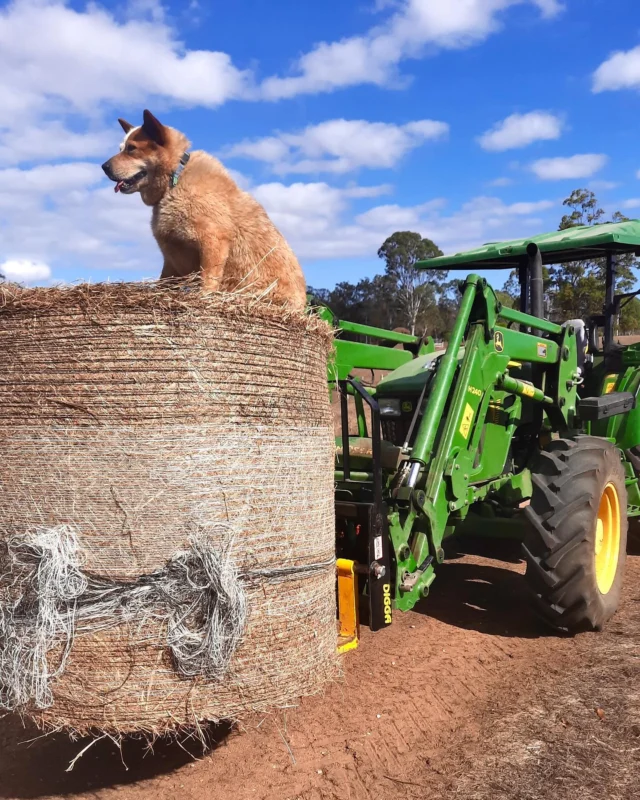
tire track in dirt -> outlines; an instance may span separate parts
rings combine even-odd
[[[502,696],[516,698],[526,710],[531,692],[543,673],[547,682],[570,671],[588,634],[574,638],[551,636],[534,618],[526,594],[519,557],[511,544],[486,543],[484,556],[472,551],[449,554],[452,558],[442,567],[429,599],[415,612],[397,615],[393,626],[374,635],[364,629],[361,647],[344,658],[344,679],[328,687],[323,695],[304,700],[299,707],[262,718],[247,720],[239,730],[219,730],[217,746],[196,763],[176,745],[156,744],[155,755],[145,754],[142,744],[125,743],[121,754],[130,769],[123,768],[120,753],[107,741],[98,742],[69,774],[64,772],[69,761],[87,742],[71,743],[61,735],[40,740],[27,747],[18,743],[34,735],[21,730],[14,717],[0,721],[0,798],[84,798],[148,800],[196,800],[209,795],[237,800],[359,800],[407,798],[420,787],[441,785],[449,761],[462,741],[472,742],[482,728],[484,710]],[[640,558],[629,558],[627,584],[640,585]],[[184,745],[197,754],[194,742]]]
[[[551,674],[542,663],[529,682],[525,693],[518,693],[518,687],[508,683],[499,695],[489,697],[479,710],[480,734],[473,739],[463,732],[454,749],[441,753],[440,764],[447,767],[430,784],[429,800],[554,800],[580,798],[584,800],[637,800],[640,790],[640,561],[637,555],[629,559],[622,602],[619,611],[601,634],[578,637],[572,661],[561,671],[553,664]]]

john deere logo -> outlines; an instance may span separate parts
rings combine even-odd
[[[404,401],[402,404],[402,411],[406,413],[412,412],[413,408],[413,404],[409,401]]]
[[[495,350],[498,352],[503,352],[504,348],[504,338],[502,332],[496,331],[494,335],[494,340]]]

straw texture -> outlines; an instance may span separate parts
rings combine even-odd
[[[31,564],[55,531],[65,540],[76,588],[84,580],[89,589],[53,602],[60,619],[46,630],[64,629],[46,655],[51,703],[22,698],[16,707],[46,725],[87,731],[164,733],[210,719],[233,718],[248,710],[268,710],[319,690],[335,671],[335,617],[333,487],[333,431],[326,380],[330,330],[318,319],[267,305],[245,296],[201,294],[196,287],[167,283],[87,285],[63,289],[0,289],[0,612],[24,625],[43,612],[42,598],[27,602],[19,563]],[[201,588],[194,615],[202,617],[222,586],[239,622],[181,619],[175,610]],[[97,614],[90,589],[118,589],[141,603],[139,613],[124,612],[128,599],[113,614],[102,606]],[[230,659],[218,678],[203,645],[215,627],[229,638],[215,643]],[[30,574],[68,575],[49,553]],[[179,668],[180,653],[196,667]],[[77,540],[78,552],[69,549],[69,538]],[[183,573],[191,584],[187,589],[179,584]],[[73,610],[72,635],[65,634]]]

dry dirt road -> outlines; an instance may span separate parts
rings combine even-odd
[[[512,544],[486,544],[481,555],[460,545],[440,571],[431,596],[417,612],[398,614],[393,627],[374,635],[365,630],[360,648],[344,658],[344,680],[330,686],[324,695],[305,700],[298,708],[245,722],[243,729],[219,729],[204,756],[194,742],[156,744],[152,754],[141,743],[126,742],[120,752],[107,739],[93,745],[70,773],[64,772],[71,759],[88,743],[56,735],[24,744],[38,733],[24,729],[13,716],[0,721],[0,798],[81,798],[155,800],[215,798],[219,800],[390,800],[462,798],[466,800],[629,800],[640,797],[640,556],[629,557],[624,604],[606,632],[562,639],[548,634],[531,615],[521,577],[522,565]]]

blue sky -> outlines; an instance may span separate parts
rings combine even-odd
[[[383,269],[375,251],[397,229],[420,231],[449,252],[499,239],[531,235],[558,227],[563,200],[575,187],[593,187],[605,208],[640,216],[640,7],[632,0],[325,0],[321,3],[265,0],[159,2],[152,0],[94,3],[17,0],[0,6],[0,269],[9,277],[33,283],[84,280],[132,280],[159,275],[160,256],[149,230],[149,212],[137,196],[116,196],[98,166],[116,151],[121,137],[118,115],[137,123],[147,106],[164,122],[185,131],[196,148],[218,155],[244,187],[259,199],[298,253],[310,285],[329,287],[342,280],[354,281]]]

